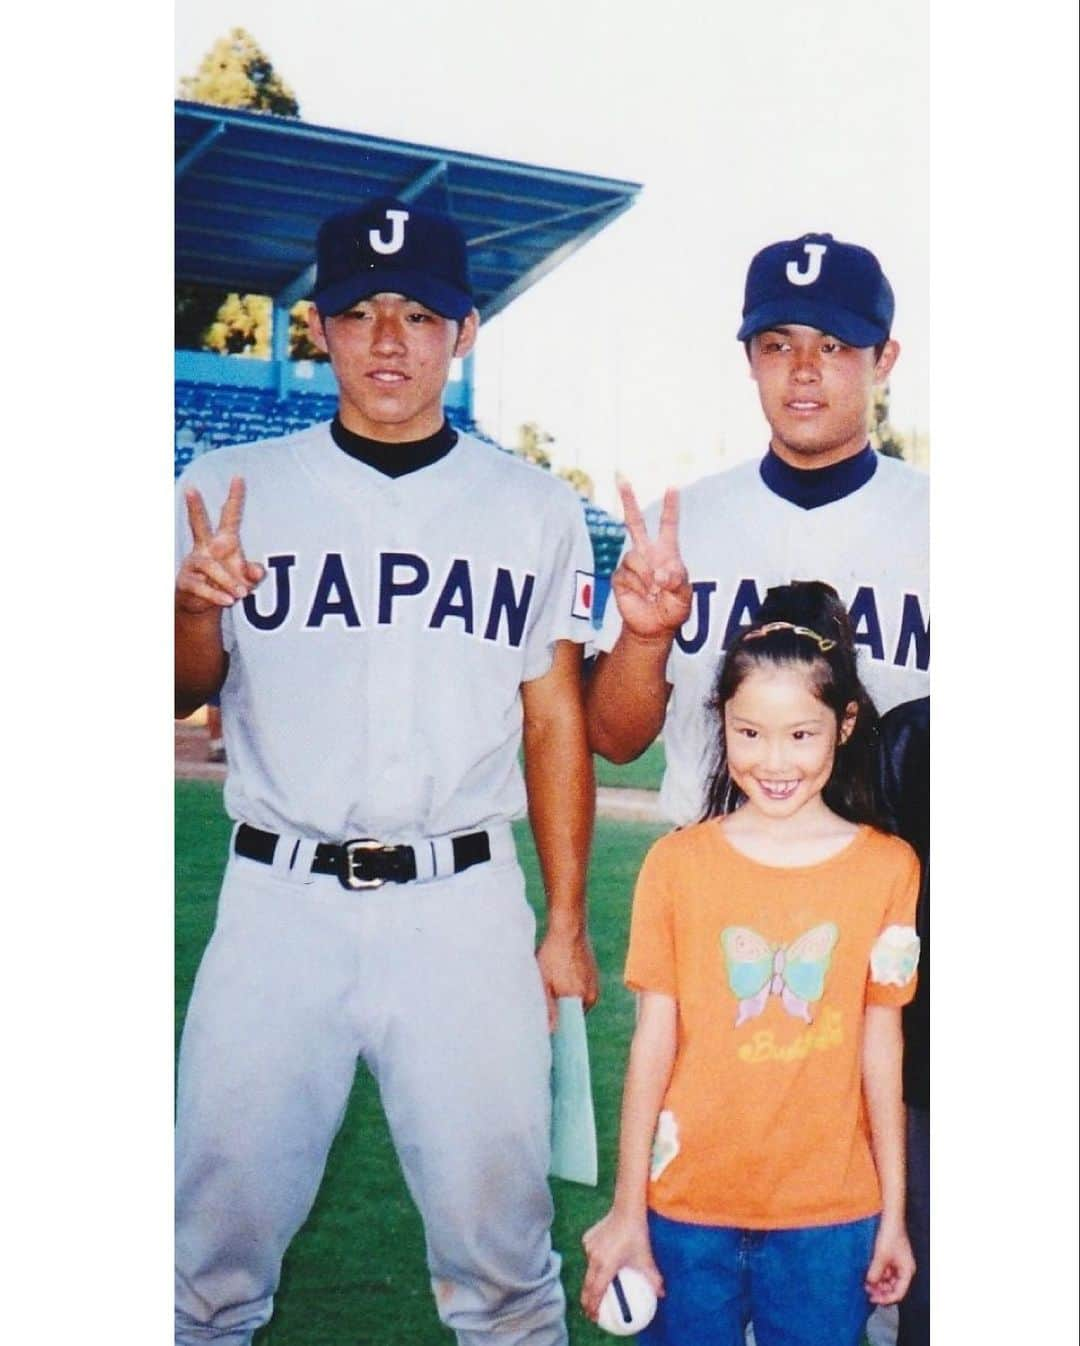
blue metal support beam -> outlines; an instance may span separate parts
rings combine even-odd
[[[427,171],[419,175],[398,193],[399,199],[407,203],[415,201],[432,185],[441,177],[446,174],[448,166],[446,160],[438,160]]]
[[[610,213],[597,220],[586,230],[576,235],[560,248],[551,253],[496,296],[491,303],[481,308],[480,313],[482,321],[488,321],[502,311],[517,297],[571,256],[593,237],[602,231],[633,204],[633,198],[624,198]]]
[[[311,263],[274,297],[275,307],[281,306],[287,310],[300,299],[309,294],[314,286],[316,271],[315,263]]]
[[[179,180],[193,164],[205,155],[226,131],[226,123],[219,120],[197,141],[193,144],[175,165],[175,180]]]
[[[621,209],[625,209],[626,199],[623,195],[561,213],[540,218],[468,239],[469,247],[476,247],[562,222],[603,211],[608,212],[621,213]]]
[[[461,365],[463,392],[463,409],[469,423],[472,423],[474,416],[475,357],[475,350],[463,358]]]
[[[271,358],[276,363],[278,395],[281,400],[288,395],[288,386],[290,343],[290,305],[283,306],[275,299],[271,313]]]

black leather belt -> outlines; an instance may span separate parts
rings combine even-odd
[[[310,873],[336,876],[345,888],[354,890],[376,888],[387,882],[403,883],[415,880],[418,873],[414,848],[408,845],[385,845],[368,837],[340,843],[318,843],[310,867]],[[238,856],[272,865],[279,837],[275,834],[242,823],[236,831],[234,850]],[[486,830],[452,838],[454,874],[491,859],[490,840]]]

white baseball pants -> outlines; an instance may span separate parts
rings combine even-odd
[[[350,893],[331,876],[291,878],[274,867],[232,856],[224,880],[216,926],[197,976],[183,1032],[177,1094],[177,1346],[249,1346],[253,1332],[270,1318],[284,1251],[312,1208],[332,1141],[342,1121],[358,1058],[373,1070],[407,1186],[422,1216],[438,1314],[463,1346],[566,1346],[559,1256],[550,1247],[552,1204],[548,1187],[550,1050],[543,992],[534,956],[535,924],[517,863],[498,859],[444,879]]]

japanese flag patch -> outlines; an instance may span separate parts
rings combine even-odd
[[[595,582],[593,573],[577,570],[575,574],[575,589],[572,607],[572,616],[589,620],[592,616]]]

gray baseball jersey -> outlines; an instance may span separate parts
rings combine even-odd
[[[682,825],[700,817],[715,732],[705,708],[721,656],[739,630],[751,624],[769,586],[817,578],[833,585],[848,606],[859,651],[859,672],[879,711],[927,694],[929,679],[929,598],[928,477],[904,464],[880,456],[872,477],[851,494],[812,509],[803,509],[767,487],[756,460],[705,478],[680,492],[679,545],[693,589],[692,612],[673,643],[666,676],[672,687],[663,733],[667,766],[661,792],[661,807],[672,821]],[[622,624],[614,596],[608,602],[597,648],[611,651]],[[650,532],[655,534],[660,507],[654,504],[645,513]]]
[[[566,1346],[565,1302],[550,1236],[552,1205],[548,1188],[550,1052],[543,987],[534,955],[535,925],[508,823],[526,802],[517,757],[521,734],[521,685],[547,672],[557,640],[591,640],[592,555],[579,501],[565,484],[465,435],[443,459],[394,480],[341,452],[324,424],[280,440],[218,451],[194,463],[180,483],[198,488],[216,519],[234,474],[247,482],[241,536],[246,555],[269,572],[252,596],[224,612],[221,629],[231,662],[221,696],[229,769],[225,803],[233,819],[279,835],[271,864],[232,854],[224,878],[214,933],[199,970],[185,1022],[177,1082],[177,1346],[246,1346],[271,1312],[284,1251],[311,1209],[360,1057],[374,1073],[403,1173],[423,1220],[437,1312],[463,1346]],[[422,879],[355,893],[311,864],[316,842],[360,838],[413,845]],[[486,830],[492,858],[454,873],[450,835]],[[181,489],[177,553],[191,549]]]
[[[521,725],[520,684],[547,672],[556,640],[591,640],[592,553],[579,501],[567,484],[465,435],[441,461],[394,480],[341,452],[323,424],[280,440],[222,449],[195,462],[182,478],[178,495],[177,562],[192,546],[181,488],[197,486],[215,520],[233,475],[245,477],[246,496],[241,536],[247,557],[263,562],[269,574],[253,595],[224,613],[222,627],[231,667],[221,693],[229,773],[224,801],[231,817],[270,831],[333,839],[369,835],[394,843],[480,828],[521,814],[526,800],[517,758]]]

